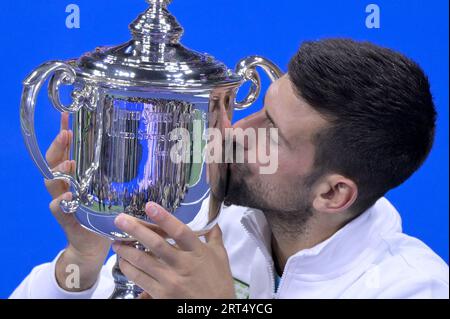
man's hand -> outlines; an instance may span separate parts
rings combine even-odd
[[[45,184],[53,200],[50,204],[50,209],[52,213],[65,232],[69,245],[57,262],[56,269],[56,278],[61,288],[72,291],[82,291],[87,289],[94,285],[110,247],[111,241],[93,233],[85,229],[80,225],[72,214],[64,214],[61,210],[59,205],[62,199],[71,200],[71,194],[69,191],[69,186],[66,182],[59,180],[45,180]],[[63,113],[61,119],[61,128],[60,132],[46,152],[46,158],[52,170],[62,172],[68,174],[73,174],[75,169],[75,161],[69,161],[70,144],[72,139],[72,133],[68,128],[68,113]],[[66,267],[71,264],[76,264],[80,270],[80,287],[76,288],[68,288],[65,284],[65,279],[70,273],[66,272]]]
[[[221,229],[216,225],[205,237],[207,243],[203,243],[191,229],[161,207],[154,203],[148,203],[146,207],[146,213],[166,234],[176,242],[176,246],[171,245],[161,236],[161,232],[157,233],[137,219],[124,214],[119,215],[115,221],[119,228],[133,237],[148,249],[151,254],[119,242],[113,244],[113,249],[120,258],[120,268],[125,275],[143,289],[153,298],[187,298],[191,299],[204,298],[235,298],[234,286],[227,254],[223,244]]]

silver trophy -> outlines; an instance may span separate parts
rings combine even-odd
[[[223,130],[230,126],[233,110],[247,108],[258,98],[261,88],[260,77],[256,70],[258,66],[265,70],[271,80],[276,80],[282,74],[279,68],[264,58],[253,56],[241,60],[234,72],[208,54],[202,54],[187,48],[178,42],[184,30],[166,8],[171,0],[146,0],[151,6],[129,25],[132,37],[130,41],[114,47],[99,47],[75,60],[45,62],[24,79],[20,113],[21,128],[28,151],[45,178],[63,180],[70,184],[73,196],[71,201],[62,201],[61,206],[64,213],[73,214],[83,227],[114,240],[134,240],[114,226],[114,218],[121,213],[126,213],[149,223],[143,207],[150,201],[158,203],[201,235],[214,226],[221,209],[227,186],[227,165],[223,163],[204,163],[208,140],[204,132],[209,128]],[[35,133],[34,118],[36,100],[41,87],[48,81],[48,96],[57,110],[71,113],[73,136],[71,158],[77,162],[74,176],[51,170],[40,151]],[[116,263],[113,271],[116,287],[111,299],[135,298],[143,291],[124,276]],[[73,102],[64,106],[59,98],[61,85],[71,85]],[[241,102],[235,101],[237,90],[246,81],[252,81],[248,96]],[[209,197],[208,218],[196,218],[203,200]],[[181,161],[174,161],[171,151],[181,144]],[[184,140],[178,132],[187,132],[191,140]]]

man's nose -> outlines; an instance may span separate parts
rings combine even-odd
[[[258,130],[258,125],[261,123],[259,113],[260,112],[253,114],[242,119],[235,123],[232,127],[233,132],[232,137],[232,141],[236,150],[242,150],[246,151],[253,147],[256,142]],[[248,132],[248,129],[253,130],[253,132]],[[237,137],[243,134],[245,134],[240,138]],[[254,135],[254,139],[250,137]],[[249,136],[246,135],[249,134]]]
[[[248,128],[252,128],[257,129],[259,121],[258,120],[258,113],[257,113],[250,115],[240,120],[234,124],[232,126],[233,129],[240,128],[244,130]]]

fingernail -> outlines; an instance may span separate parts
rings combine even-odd
[[[146,207],[146,211],[149,216],[149,217],[153,218],[158,216],[159,214],[159,209],[154,205],[150,203],[147,203]]]
[[[120,228],[126,228],[128,226],[128,222],[127,217],[123,214],[119,214],[115,219],[115,225]]]

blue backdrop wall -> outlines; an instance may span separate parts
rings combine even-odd
[[[185,29],[184,44],[197,50],[211,53],[231,67],[243,56],[257,54],[269,57],[286,70],[287,63],[302,41],[327,37],[347,37],[374,42],[400,51],[419,62],[429,76],[439,115],[436,143],[430,157],[422,168],[405,184],[389,193],[388,197],[401,212],[406,232],[423,240],[448,263],[449,253],[449,232],[448,119],[449,97],[448,59],[449,55],[448,36],[448,0],[348,0],[344,1],[324,0],[313,1],[299,0],[175,0],[170,8]],[[0,119],[0,215],[0,298],[6,298],[35,265],[52,260],[59,250],[65,246],[64,235],[48,210],[49,196],[46,192],[39,173],[25,150],[19,127],[19,104],[22,81],[32,69],[47,60],[73,58],[100,45],[121,43],[129,38],[128,25],[146,6],[145,0],[2,0],[0,4],[0,32],[1,36],[0,65],[1,114]],[[58,129],[59,114],[42,97],[37,108],[36,123],[42,150],[46,149]],[[380,9],[380,28],[366,28],[366,6],[376,3]],[[67,6],[73,3],[80,7],[80,28],[70,29],[66,26]],[[235,113],[237,120],[262,106],[260,100],[252,110]]]

